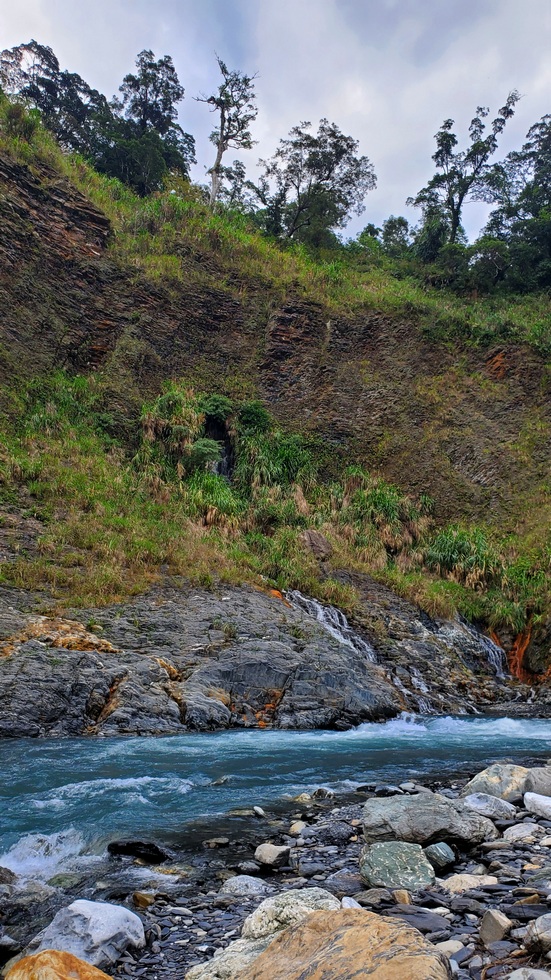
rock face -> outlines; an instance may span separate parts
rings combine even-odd
[[[96,734],[158,734],[239,726],[293,728],[334,727],[395,716],[400,707],[397,693],[380,668],[358,657],[353,648],[339,642],[303,611],[286,608],[281,599],[250,589],[227,588],[217,593],[185,589],[163,588],[121,606],[93,613],[99,624],[95,634],[76,619],[54,620],[17,609],[18,592],[0,588],[0,737]],[[89,612],[75,614],[87,622],[93,615]]]
[[[5,980],[109,980],[108,976],[88,963],[69,953],[50,949],[24,958],[17,963],[7,972]]]
[[[49,926],[32,941],[29,948],[38,952],[49,950],[59,950],[70,953],[101,969],[114,963],[128,946],[142,947],[146,942],[142,922],[138,916],[121,906],[83,900],[77,900],[67,907],[59,911]]]
[[[435,878],[434,870],[419,844],[405,843],[398,841],[383,843],[375,843],[364,848],[360,855],[360,873],[368,887],[383,887],[391,889],[406,889],[414,891],[432,884]]]
[[[452,975],[446,958],[432,946],[425,942],[417,931],[399,922],[386,919],[362,909],[343,909],[338,913],[315,911],[302,922],[279,935],[251,965],[243,970],[240,980],[341,980],[354,977],[368,977],[372,980],[444,980]]]
[[[426,792],[418,795],[371,799],[365,805],[363,813],[363,827],[365,839],[369,842],[397,840],[424,845],[439,842],[454,842],[470,845],[497,838],[499,834],[492,822],[476,813],[466,810],[462,805],[437,794]]]

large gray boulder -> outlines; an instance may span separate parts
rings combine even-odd
[[[362,878],[368,887],[383,887],[391,889],[403,889],[415,891],[433,884],[435,879],[435,872],[420,845],[395,841],[383,843],[376,843],[365,846],[360,855],[360,871]]]
[[[464,808],[462,801],[453,801],[437,794],[426,792],[418,795],[371,799],[365,804],[363,814],[363,830],[367,842],[399,840],[424,845],[439,842],[453,842],[466,845],[473,845],[498,838],[499,834],[493,823],[488,819]]]
[[[143,925],[139,917],[126,908],[120,906],[84,900],[77,900],[57,913],[53,920],[31,943],[27,952],[31,953],[51,949],[68,952],[101,969],[112,966],[129,946],[140,947],[146,945]]]
[[[527,768],[515,765],[496,763],[477,774],[464,787],[462,795],[466,797],[472,794],[483,793],[510,802],[520,801],[525,791],[526,778],[529,772]]]

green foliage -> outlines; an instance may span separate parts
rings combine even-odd
[[[200,407],[205,416],[206,420],[215,423],[219,425],[223,425],[232,413],[233,407],[232,401],[226,396],[218,394],[211,394],[200,399]]]
[[[272,421],[268,412],[260,401],[252,401],[246,403],[241,406],[237,414],[237,424],[238,432],[243,436],[249,436],[255,434],[267,433],[272,425]]]
[[[429,544],[425,552],[425,561],[428,567],[433,569],[442,575],[448,575],[456,580],[474,588],[500,578],[503,571],[503,564],[499,557],[491,547],[484,532],[477,528],[467,530],[453,525],[439,531]]]
[[[237,444],[237,458],[234,476],[236,484],[244,492],[250,492],[262,486],[289,486],[296,481],[306,485],[312,480],[315,469],[313,459],[301,436],[284,434],[280,430],[272,433],[252,433],[239,437]]]

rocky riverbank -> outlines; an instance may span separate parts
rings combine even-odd
[[[466,622],[435,620],[365,576],[354,576],[361,597],[353,628],[340,635],[331,624],[343,614],[310,601],[291,601],[278,594],[233,585],[198,590],[181,581],[164,581],[145,595],[102,609],[52,611],[48,597],[0,587],[0,737],[128,734],[151,735],[241,727],[293,729],[333,728],[344,729],[369,721],[392,717],[405,710],[427,713],[485,713],[491,709],[513,714],[533,696],[528,688],[507,676],[502,651]],[[549,687],[538,689],[538,715],[549,714]]]
[[[59,875],[47,884],[24,880],[0,868],[0,905],[4,959],[18,950],[30,953],[52,947],[76,955],[112,977],[145,977],[149,980],[238,980],[273,980],[281,976],[331,980],[364,974],[387,980],[395,977],[434,978],[538,980],[551,977],[551,766],[526,767],[497,763],[472,779],[428,786],[408,781],[397,786],[368,784],[340,801],[324,790],[295,799],[286,813],[266,813],[258,807],[227,818],[228,836],[206,837],[182,855],[136,841],[112,845],[108,862],[96,868],[95,877]],[[9,980],[27,980],[33,974],[17,972]],[[318,972],[320,951],[324,951],[323,972]],[[103,932],[99,945],[91,936]],[[236,818],[243,828],[236,836]],[[34,939],[39,928],[48,930]]]

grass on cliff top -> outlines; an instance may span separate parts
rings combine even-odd
[[[211,282],[215,276],[216,286],[241,296],[245,290],[266,290],[275,304],[298,298],[325,306],[329,315],[361,316],[368,309],[416,321],[431,339],[447,343],[459,339],[464,343],[486,346],[496,342],[526,342],[543,355],[551,354],[551,299],[548,295],[496,296],[474,300],[458,296],[451,292],[422,286],[414,277],[405,275],[390,261],[382,267],[365,255],[360,266],[349,258],[344,249],[315,260],[300,244],[285,248],[263,236],[243,214],[220,207],[214,214],[209,208],[201,189],[177,178],[168,180],[165,190],[143,200],[118,181],[98,174],[81,157],[63,154],[51,135],[36,120],[25,129],[25,119],[10,124],[6,114],[10,103],[0,100],[0,151],[40,173],[41,163],[68,178],[90,201],[110,218],[115,234],[110,253],[120,264],[169,288],[187,288],[195,282]],[[43,174],[46,184],[53,178]]]
[[[133,445],[123,445],[112,434],[112,419],[101,375],[71,378],[62,373],[31,383],[15,397],[18,422],[5,421],[0,456],[0,503],[39,519],[43,527],[33,551],[20,552],[0,566],[0,580],[23,588],[45,590],[67,605],[102,605],[144,590],[162,574],[178,575],[207,588],[218,581],[284,590],[292,587],[353,612],[357,597],[353,589],[324,573],[300,537],[307,530],[322,532],[333,548],[330,567],[368,573],[434,615],[453,616],[458,610],[470,620],[516,634],[548,614],[551,603],[551,488],[542,489],[542,508],[533,527],[505,535],[477,526],[436,526],[431,516],[432,500],[423,494],[417,501],[358,467],[349,467],[337,482],[325,483],[319,477],[308,447],[300,438],[280,432],[258,402],[232,406],[228,399],[219,395],[202,398],[174,383],[135,422]],[[207,412],[224,414],[235,452],[235,474],[232,484],[203,467],[215,445],[204,428]]]

